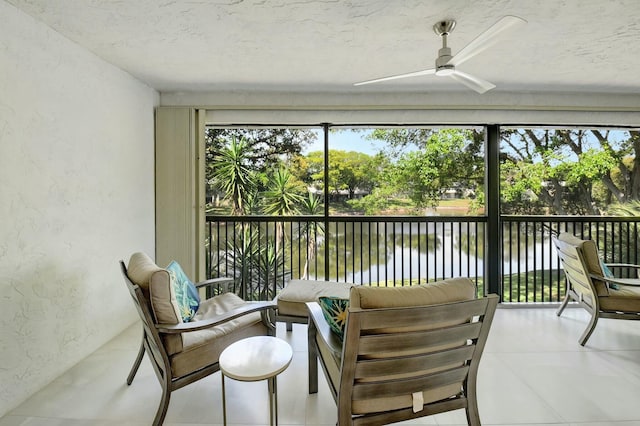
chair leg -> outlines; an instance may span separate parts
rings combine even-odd
[[[465,412],[467,420],[469,426],[481,426],[481,424],[477,402],[476,379],[475,377],[468,377],[465,386],[465,394],[467,399],[467,403],[465,408]]]
[[[141,340],[140,348],[137,356],[127,378],[127,385],[131,384],[135,376],[140,365],[145,352],[144,341],[144,333],[143,331],[143,336]]]
[[[558,316],[561,316],[562,313],[568,304],[570,297],[569,287],[568,289],[567,287],[567,291],[564,299],[561,305],[556,312],[557,317]]]
[[[156,415],[153,422],[153,426],[161,426],[163,423],[167,412],[170,399],[171,392],[168,387],[169,385],[163,382],[163,386],[162,397]]]
[[[587,327],[580,338],[579,342],[581,346],[585,346],[586,343],[588,339],[589,339],[595,328],[598,320],[598,312],[594,311]]]
[[[313,394],[318,392],[318,358],[316,342],[316,330],[314,322],[310,320],[308,327],[308,393]]]
[[[468,400],[468,405],[465,410],[468,426],[481,426],[477,404],[475,400]]]

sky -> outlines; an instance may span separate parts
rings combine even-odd
[[[360,131],[352,131],[348,128],[343,130],[335,131],[330,131],[329,136],[329,149],[335,150],[354,151],[365,153],[369,155],[374,155],[379,151],[375,147],[375,143],[365,139],[367,133]],[[322,132],[318,130],[318,140],[303,151],[303,155],[313,151],[322,151],[324,148],[324,142]]]

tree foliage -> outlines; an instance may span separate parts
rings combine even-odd
[[[367,154],[353,151],[333,150],[329,150],[329,154],[328,162],[329,166],[328,175],[328,188],[331,194],[335,195],[341,191],[346,190],[349,194],[349,198],[352,198],[356,190],[371,191],[375,183],[374,175],[371,170],[376,168],[376,160]],[[324,153],[321,151],[313,151],[308,154],[304,160],[299,162],[306,164],[306,170],[300,170],[304,176],[302,179],[311,183],[318,189],[324,189]]]
[[[378,197],[383,194],[396,193],[403,193],[419,207],[436,207],[445,191],[453,189],[462,192],[474,192],[482,189],[484,178],[484,169],[482,157],[482,137],[473,130],[449,129],[442,130],[395,128],[393,129],[377,129],[370,134],[371,139],[387,142],[388,149],[383,153],[392,159],[392,164],[387,164],[381,180],[382,188],[373,196]]]
[[[620,132],[574,129],[518,129],[502,133],[503,157],[501,167],[502,181],[503,213],[593,214],[597,215],[613,200],[621,202],[637,199],[640,193],[633,190],[637,174],[636,160],[639,146],[636,142],[638,135],[634,132],[627,132],[628,138],[620,138]]]
[[[616,131],[600,129],[578,129],[518,128],[502,130],[500,152],[501,204],[502,214],[599,214],[613,203],[626,203],[640,199],[640,133],[636,131]],[[351,207],[369,214],[385,210],[400,199],[408,200],[416,209],[438,206],[445,194],[454,191],[460,196],[473,199],[473,206],[481,209],[484,199],[485,159],[484,132],[479,129],[434,129],[396,127],[367,130],[365,137],[380,147],[380,152],[374,156],[354,151],[329,150],[326,188],[331,196],[347,193]],[[255,129],[207,129],[207,177],[213,188],[232,200],[233,213],[296,214],[309,188],[325,190],[324,152],[318,150],[302,156],[303,148],[317,137],[317,133],[308,130],[259,128]],[[368,194],[363,200],[353,197],[358,189]]]
[[[293,158],[299,158],[303,148],[316,139],[317,135],[309,130],[278,128],[207,128],[205,136],[206,172],[206,179],[208,183],[208,196],[214,198],[217,193],[232,201],[232,215],[259,213],[261,208],[258,195],[270,189],[272,172],[278,173],[279,168]]]
[[[247,142],[243,139],[237,140],[234,135],[229,144],[221,147],[216,153],[212,160],[209,164],[210,168],[209,181],[223,192],[225,196],[231,200],[232,204],[232,214],[239,215],[246,212],[245,203],[256,188],[256,181],[254,171],[251,166],[250,159],[250,148]]]

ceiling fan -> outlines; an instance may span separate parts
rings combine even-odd
[[[435,68],[360,82],[353,85],[358,86],[397,79],[429,75],[448,76],[481,94],[494,88],[494,84],[480,78],[458,70],[457,67],[463,63],[499,41],[499,36],[527,23],[524,19],[514,16],[505,16],[468,44],[454,56],[451,55],[451,50],[447,45],[447,38],[456,26],[456,20],[444,20],[437,23],[433,26],[434,32],[442,38],[442,47],[439,51],[435,63]]]

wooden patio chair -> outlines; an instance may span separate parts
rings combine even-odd
[[[596,243],[591,240],[583,240],[569,233],[560,233],[558,237],[552,237],[558,255],[566,277],[566,295],[561,305],[557,311],[559,317],[570,301],[574,301],[590,313],[591,318],[585,330],[579,339],[580,345],[584,346],[594,331],[599,318],[640,320],[640,278],[616,278],[605,274]],[[634,269],[640,273],[640,266],[629,264],[606,264],[608,268],[615,270],[623,268]]]
[[[201,302],[191,321],[185,323],[178,305],[170,271],[159,267],[144,253],[136,253],[131,256],[128,267],[120,260],[121,271],[142,322],[143,332],[141,347],[127,380],[127,384],[131,384],[142,359],[146,352],[162,388],[162,397],[152,425],[161,425],[165,418],[172,392],[207,376],[219,370],[218,360],[221,352],[230,344],[247,337],[263,335],[274,335],[275,302],[246,302],[231,292],[223,293]],[[214,285],[221,280],[213,280]]]
[[[309,317],[309,393],[316,393],[318,389],[318,358],[337,406],[338,425],[378,425],[392,423],[464,408],[469,425],[480,425],[476,394],[476,384],[478,367],[498,301],[495,295],[476,299],[476,287],[468,278],[455,278],[431,284],[407,287],[389,288],[354,286],[351,290],[343,341],[332,331],[319,304],[315,302],[308,303]]]

